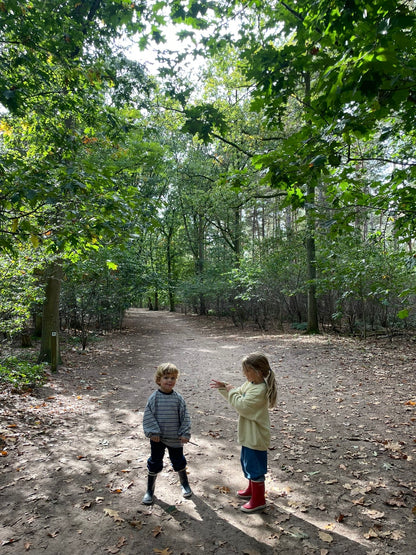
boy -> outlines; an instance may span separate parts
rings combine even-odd
[[[150,439],[151,455],[147,462],[148,474],[147,490],[142,501],[146,505],[152,504],[157,474],[162,470],[164,454],[167,447],[173,468],[179,475],[183,496],[187,498],[191,496],[192,492],[188,482],[186,467],[187,462],[183,452],[183,445],[189,441],[190,437],[191,423],[185,402],[182,396],[173,389],[180,372],[176,366],[170,363],[165,363],[158,367],[155,376],[155,383],[160,387],[149,398],[146,405],[143,418],[143,428],[145,436]]]

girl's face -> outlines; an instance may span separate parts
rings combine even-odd
[[[161,391],[165,393],[171,393],[176,383],[177,377],[173,374],[165,374],[167,375],[162,375],[158,383],[159,386]]]
[[[256,383],[260,383],[264,380],[263,379],[259,374],[259,373],[249,366],[244,366],[243,368],[243,372],[248,381]]]

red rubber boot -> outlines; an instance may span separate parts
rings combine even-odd
[[[244,490],[239,490],[237,491],[237,495],[239,498],[246,499],[250,499],[252,496],[252,490],[251,481],[250,479],[247,488]]]
[[[252,496],[250,500],[241,507],[242,512],[250,513],[264,509],[266,507],[265,494],[265,485],[264,481],[260,482],[251,481],[252,492]]]

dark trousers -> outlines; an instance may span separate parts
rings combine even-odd
[[[175,471],[180,471],[186,468],[187,462],[183,452],[183,447],[170,447],[162,442],[155,442],[150,439],[151,451],[151,455],[147,462],[147,468],[150,473],[159,473],[163,468],[163,460],[166,448],[168,449],[169,457]]]

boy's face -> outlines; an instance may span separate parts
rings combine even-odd
[[[158,382],[161,391],[165,393],[170,393],[173,389],[176,383],[177,377],[173,374],[164,374],[166,375],[162,375]]]

